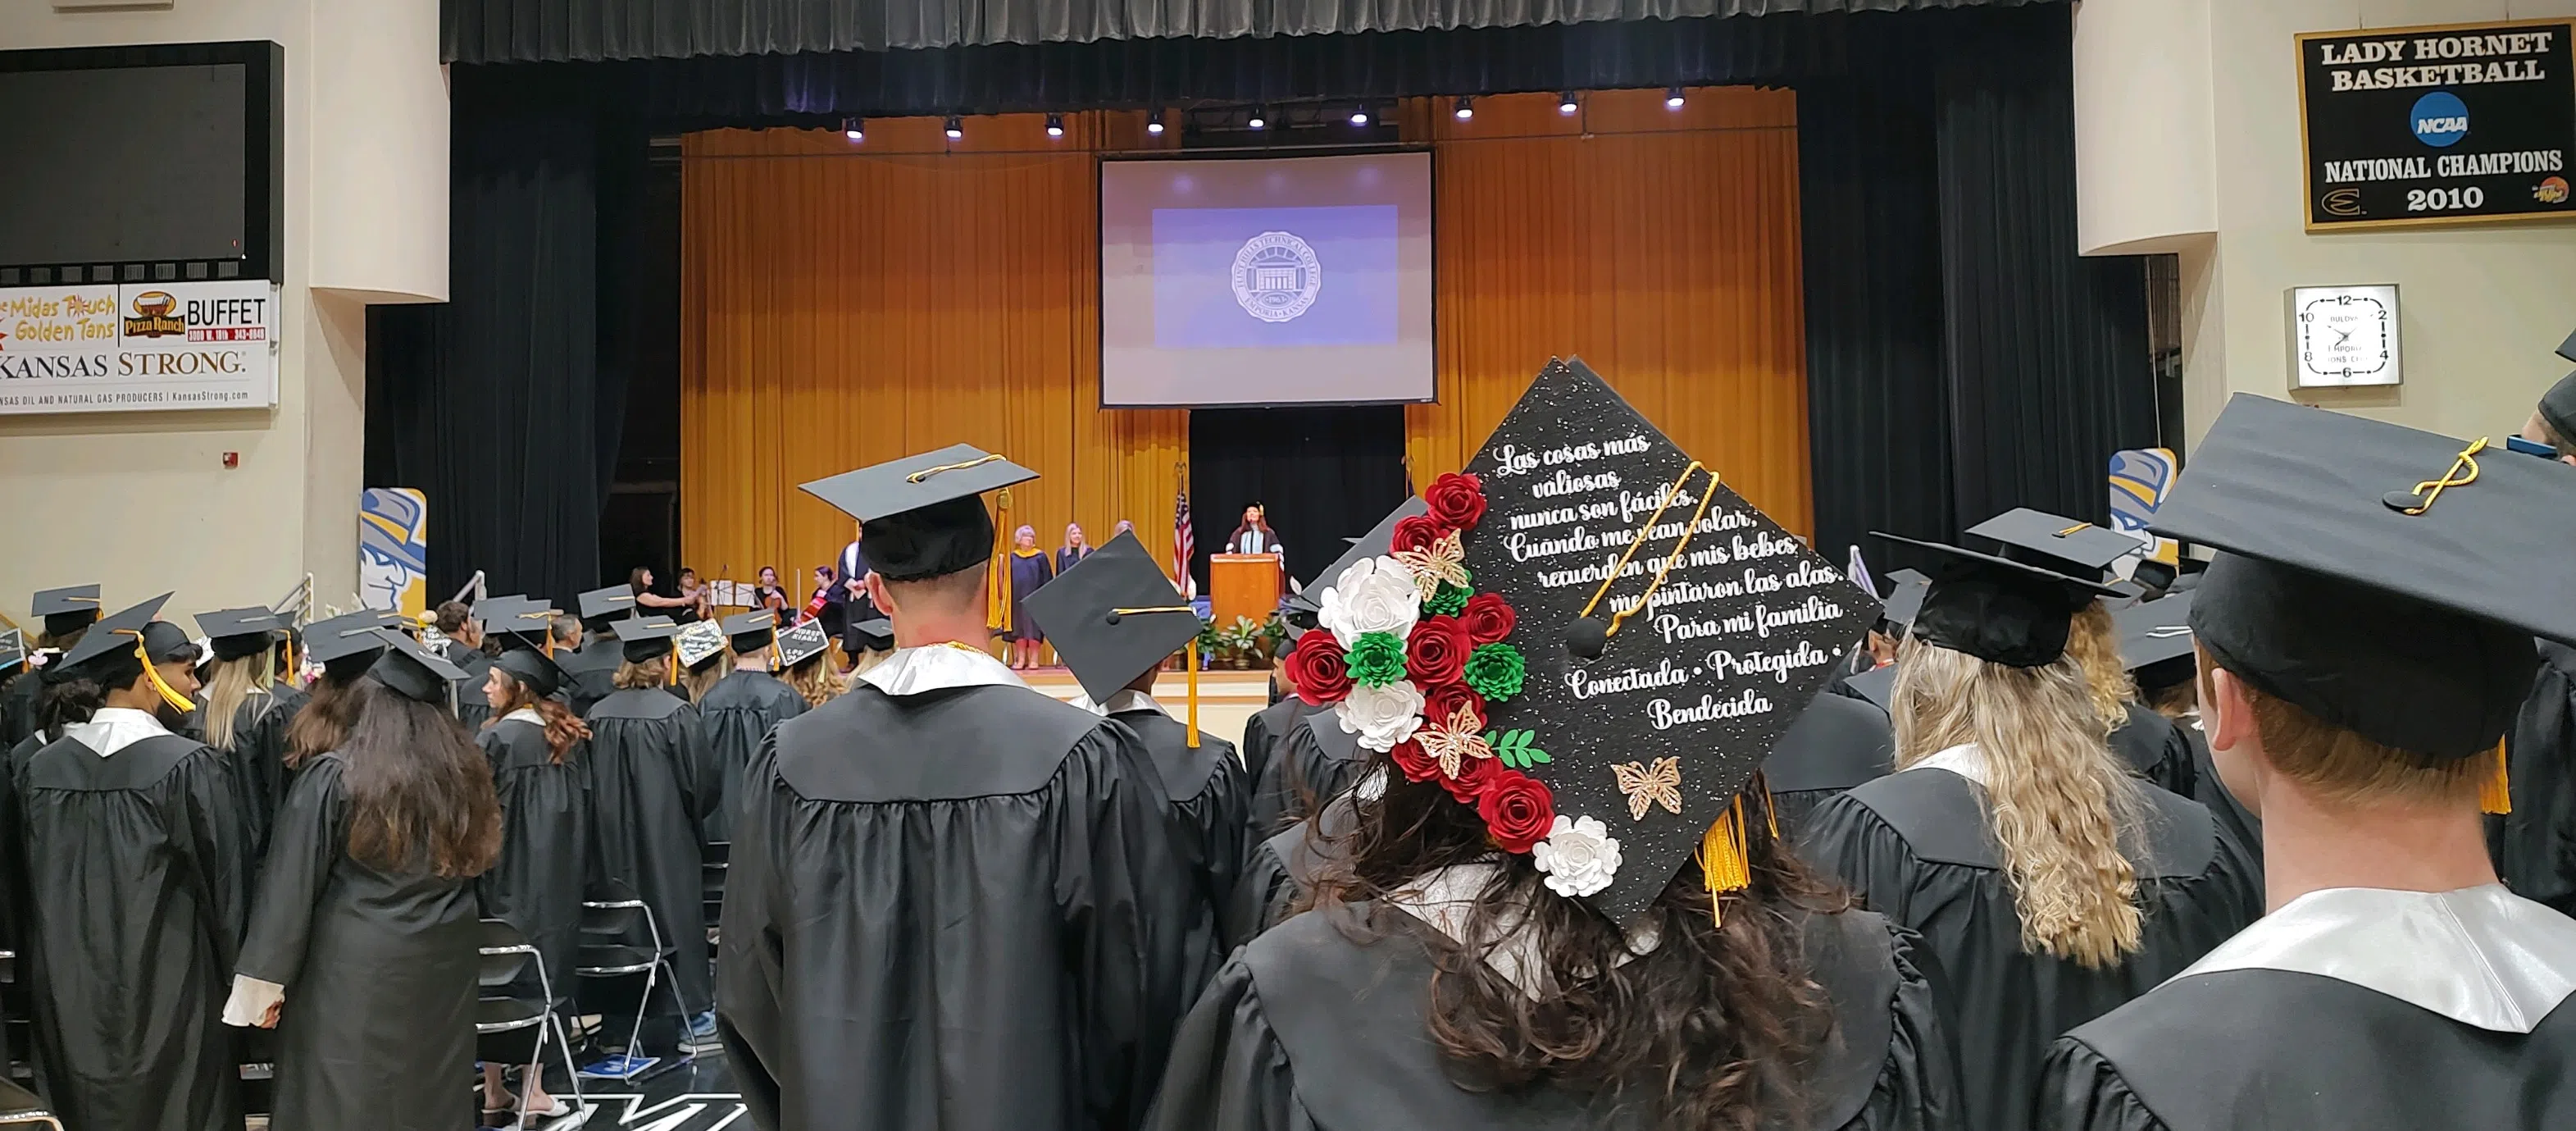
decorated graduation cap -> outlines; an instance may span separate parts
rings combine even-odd
[[[1302,696],[1333,702],[1338,723],[1368,749],[1386,750],[1408,781],[1436,782],[1474,809],[1501,850],[1529,854],[1549,888],[1624,924],[1637,920],[1695,852],[1716,903],[1749,884],[1746,838],[1767,835],[1767,815],[1741,795],[1767,755],[1878,615],[1878,602],[1694,461],[1579,362],[1550,362],[1461,474],[1443,475],[1423,492],[1423,515],[1398,521],[1387,555],[1358,561],[1331,578],[1318,606],[1321,631],[1305,635],[1288,662]]]
[[[1989,539],[2000,544],[2000,557],[2073,577],[2103,580],[2110,566],[2120,558],[2143,551],[2143,544],[2134,538],[2090,523],[2024,507],[2013,509],[1967,530],[1970,537]]]
[[[1930,577],[1918,570],[1908,568],[1897,570],[1888,575],[1893,588],[1884,599],[1880,620],[1900,633],[1911,625],[1919,612],[1930,583]]]
[[[892,582],[922,580],[966,570],[993,557],[994,527],[980,495],[1037,478],[1037,473],[995,454],[962,444],[843,473],[800,485],[802,489],[866,524],[866,557],[876,572]]]
[[[499,658],[493,661],[493,667],[505,672],[540,698],[552,696],[569,682],[569,677],[563,668],[545,652],[527,648],[505,649]]]
[[[1320,574],[1315,582],[1285,602],[1289,618],[1306,620],[1310,624],[1318,612],[1322,591],[1356,562],[1389,554],[1396,526],[1404,520],[1426,515],[1428,508],[1422,497],[1418,495],[1409,498],[1401,505],[1383,518],[1364,536],[1346,539],[1349,547],[1344,554]]]
[[[614,634],[620,642],[623,657],[627,662],[640,664],[670,656],[674,650],[672,642],[680,630],[676,624],[663,615],[622,620],[612,625]]]
[[[1871,536],[1932,552],[1940,557],[1911,625],[1910,635],[1925,642],[2011,667],[2042,667],[2063,656],[2072,617],[2099,598],[2118,594],[2105,584],[2036,565],[1945,544],[1874,532]]]
[[[728,638],[733,651],[739,654],[748,654],[771,646],[776,637],[776,618],[773,612],[764,609],[752,611],[724,618],[721,622],[721,629]]]
[[[2188,682],[2196,673],[2196,657],[2189,617],[2195,594],[2184,591],[2115,611],[2113,617],[2123,658],[2141,686],[2152,691]]]
[[[378,630],[385,648],[368,670],[368,674],[397,694],[422,703],[443,706],[449,704],[454,683],[470,678],[464,670],[430,652],[410,636],[390,630]],[[511,655],[530,655],[534,653],[517,652]]]
[[[2556,519],[2576,496],[2576,469],[2554,461],[2510,457],[2486,438],[2467,441],[2325,410],[2240,394],[2228,403],[2155,520],[2155,532],[2219,548],[2193,598],[2190,626],[2219,667],[2333,725],[2416,755],[2454,759],[2495,752],[2527,695],[2537,660],[2530,636],[2576,644],[2576,528]]]
[[[608,623],[631,615],[636,609],[634,594],[628,586],[618,585],[583,592],[578,597],[579,615],[586,625],[596,630]]]
[[[808,620],[778,631],[776,641],[780,661],[783,666],[791,668],[822,655],[828,650],[830,642],[819,621]]]
[[[727,637],[715,622],[697,621],[680,627],[676,637],[676,651],[682,667],[694,669],[725,654],[728,649]]]
[[[1100,705],[1195,639],[1203,626],[1196,613],[1131,530],[1124,532],[1025,598],[1026,610],[1073,672],[1091,703]],[[1191,657],[1190,745],[1197,746],[1196,656]]]
[[[200,630],[206,637],[213,659],[227,661],[263,654],[283,638],[288,625],[285,617],[265,607],[249,607],[201,613],[194,618]]]
[[[886,651],[894,648],[894,633],[891,621],[883,616],[850,625],[849,630],[866,651]]]
[[[162,699],[177,711],[193,710],[194,703],[166,684],[155,664],[195,658],[194,645],[179,627],[154,619],[171,595],[166,593],[96,621],[77,645],[45,670],[45,678],[56,683],[91,677],[121,684],[129,683],[134,673],[123,665],[134,663]]]
[[[103,611],[101,603],[101,587],[96,584],[40,590],[34,593],[31,602],[31,615],[43,619],[45,634],[57,637],[67,635],[97,620]]]

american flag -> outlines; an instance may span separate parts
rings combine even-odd
[[[1186,596],[1195,597],[1195,592],[1190,566],[1195,554],[1195,540],[1189,500],[1184,487],[1176,493],[1173,540],[1174,562],[1174,578]]]

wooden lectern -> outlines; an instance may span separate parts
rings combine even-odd
[[[1232,626],[1238,616],[1248,618],[1257,624],[1264,624],[1276,610],[1282,591],[1282,566],[1279,554],[1216,554],[1211,557],[1210,584],[1213,621],[1219,630]]]

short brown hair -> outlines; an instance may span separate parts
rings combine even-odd
[[[2332,801],[2354,804],[2389,802],[2475,802],[2494,763],[2492,757],[2444,758],[2395,748],[2325,721],[2293,703],[2244,682],[2256,732],[2268,761],[2283,774]]]

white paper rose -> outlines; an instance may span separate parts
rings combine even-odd
[[[1551,891],[1563,897],[1584,897],[1608,888],[1621,862],[1620,846],[1601,821],[1588,816],[1572,819],[1560,814],[1555,817],[1548,838],[1533,847],[1533,865],[1547,876],[1544,882]]]
[[[1382,687],[1357,686],[1334,708],[1344,732],[1359,735],[1358,746],[1377,752],[1384,752],[1411,737],[1420,726],[1425,697],[1410,681],[1400,680]]]
[[[1402,642],[1418,620],[1420,594],[1412,571],[1393,557],[1364,558],[1345,569],[1334,585],[1324,590],[1319,606],[1318,621],[1346,649],[1351,648],[1364,632],[1386,631]]]

